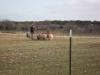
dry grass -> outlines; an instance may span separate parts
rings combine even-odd
[[[56,37],[54,40],[50,41],[43,41],[31,40],[26,38],[25,35],[17,34],[6,34],[2,33],[4,34],[0,34],[0,75],[68,75],[68,60],[69,38],[67,37]],[[99,75],[100,73],[100,38],[79,38],[76,37],[74,38],[73,39],[72,63],[72,74],[75,75]]]

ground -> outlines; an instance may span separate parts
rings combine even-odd
[[[46,41],[40,40],[42,41],[35,40],[31,40],[25,37],[25,35],[20,34],[0,33],[0,75],[70,75],[68,74],[69,72],[69,38],[67,37],[56,37],[51,41]],[[77,36],[79,37],[73,37],[72,42],[72,75],[99,75],[100,73],[100,37],[84,37],[80,36],[82,37]]]

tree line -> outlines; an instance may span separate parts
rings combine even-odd
[[[81,20],[73,21],[61,21],[57,20],[53,21],[29,21],[19,22],[15,21],[3,20],[5,21],[0,21],[0,31],[29,31],[30,26],[34,26],[36,30],[46,30],[57,31],[61,31],[65,33],[69,31],[70,28],[71,30],[72,28],[73,32],[78,33],[89,33],[100,34],[100,22],[98,21],[79,21]]]

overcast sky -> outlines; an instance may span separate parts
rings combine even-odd
[[[100,0],[0,0],[0,20],[7,19],[19,21],[24,21],[41,20],[95,20],[100,21]]]

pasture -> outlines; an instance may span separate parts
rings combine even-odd
[[[69,38],[67,37],[55,37],[52,41],[42,40],[31,40],[25,37],[25,35],[19,34],[13,34],[7,33],[9,34],[4,33],[0,33],[0,75],[68,75],[69,57]],[[100,75],[100,38],[94,37],[93,38],[89,37],[84,37],[80,36],[82,37],[73,37],[72,56],[72,75]]]

